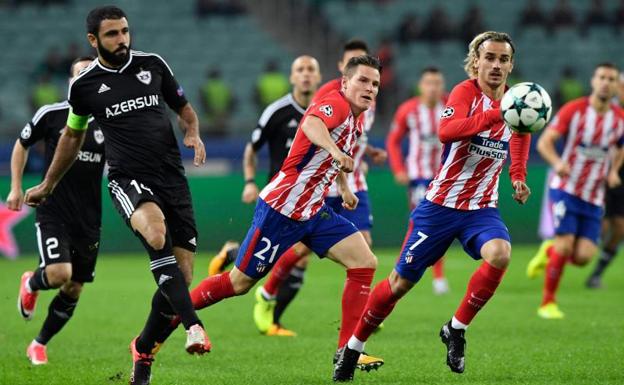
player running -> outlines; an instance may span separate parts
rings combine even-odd
[[[371,333],[389,315],[396,304],[420,279],[427,267],[443,256],[454,239],[458,239],[471,258],[484,260],[468,282],[467,292],[451,320],[441,327],[440,336],[447,349],[447,364],[453,372],[462,373],[464,369],[465,330],[479,311],[493,295],[501,280],[510,261],[511,250],[509,233],[497,210],[499,177],[507,155],[511,155],[510,175],[515,192],[513,198],[523,205],[531,193],[525,182],[530,136],[514,133],[501,121],[500,102],[505,91],[507,78],[513,67],[514,44],[506,33],[489,31],[476,36],[470,44],[464,67],[470,78],[455,86],[450,95],[439,126],[439,138],[443,144],[442,165],[429,187],[425,198],[416,209],[412,211],[407,234],[399,260],[389,277],[375,286],[352,336],[334,368],[334,381],[352,381],[357,359]]]
[[[617,254],[619,246],[624,238],[624,186],[621,185],[614,188],[607,188],[605,199],[605,215],[602,222],[602,235],[603,243],[600,257],[592,273],[586,283],[587,287],[592,288],[602,288],[602,276],[607,267],[613,260]],[[614,100],[621,108],[624,107],[624,73],[620,73],[618,88],[618,97]],[[624,168],[620,167],[619,172],[620,180],[624,179]]]
[[[550,198],[552,203],[555,229],[554,244],[546,250],[548,256],[542,302],[538,310],[538,315],[545,319],[560,319],[564,317],[556,302],[556,294],[566,261],[581,266],[586,265],[596,252],[599,239],[605,194],[605,181],[612,188],[622,184],[618,172],[624,160],[624,112],[610,101],[616,93],[619,70],[613,63],[603,63],[596,66],[591,80],[592,92],[589,97],[583,97],[567,103],[562,107],[553,121],[540,137],[537,147],[540,154],[552,167],[555,173],[550,185]],[[555,145],[562,136],[566,136],[563,153],[558,155]]]
[[[55,192],[45,203],[36,209],[36,234],[41,263],[35,271],[27,271],[22,276],[19,289],[18,308],[24,320],[32,320],[38,296],[40,290],[60,289],[50,304],[47,316],[37,336],[27,348],[26,354],[32,365],[48,364],[46,345],[62,329],[72,316],[77,305],[84,283],[93,282],[99,245],[101,220],[101,184],[104,165],[104,135],[95,122],[89,121],[86,136],[75,163],[56,187]],[[20,211],[23,203],[22,178],[30,147],[41,140],[45,143],[46,171],[50,164],[70,110],[68,101],[42,106],[23,129],[13,148],[11,160],[11,189],[7,199],[8,209]],[[85,56],[75,59],[70,68],[70,80],[93,61],[95,57]]]
[[[295,297],[303,283],[303,278],[311,250],[301,243],[297,243],[280,258],[264,285],[258,288],[255,293],[256,301],[254,308],[254,321],[260,331],[269,335],[276,331],[281,335],[295,336],[296,333],[281,326],[280,319],[289,304]],[[368,135],[374,120],[374,104],[362,114],[364,131],[358,139],[354,152],[354,171],[347,176],[350,189],[359,199],[357,207],[353,210],[343,208],[341,195],[335,182],[331,187],[325,203],[337,213],[352,222],[363,235],[370,247],[372,243],[370,232],[372,225],[372,215],[369,202],[362,157],[367,153],[375,163],[384,163],[387,156],[384,150],[368,145]],[[344,45],[342,57],[337,64],[339,71],[343,72],[346,64],[353,57],[365,55],[369,52],[366,43],[360,40],[351,40]],[[339,91],[341,87],[341,77],[328,82],[321,87],[314,97],[313,103],[333,91]],[[383,359],[366,355],[362,355],[358,366],[364,370],[376,369],[383,364]]]
[[[291,66],[290,81],[293,87],[292,92],[270,104],[263,112],[256,127],[252,133],[251,141],[246,145],[243,157],[243,167],[245,183],[241,198],[243,202],[248,204],[255,203],[259,195],[259,189],[256,183],[257,153],[267,143],[269,154],[269,181],[277,174],[291,147],[297,128],[321,81],[320,67],[316,59],[310,56],[304,55],[295,59]],[[224,271],[226,267],[234,261],[238,253],[239,243],[232,241],[227,241],[220,252],[211,261],[209,267],[209,276],[215,275]],[[276,326],[265,332],[272,335],[285,335],[291,332],[281,327],[276,316]]]
[[[186,99],[170,68],[159,55],[131,50],[128,22],[125,13],[114,5],[94,8],[87,16],[87,37],[91,46],[97,50],[98,58],[75,78],[69,86],[69,103],[71,108],[64,131],[59,140],[56,152],[42,183],[28,190],[25,197],[25,203],[35,206],[41,204],[54,190],[62,176],[75,160],[85,136],[89,115],[93,117],[105,134],[107,162],[109,166],[109,190],[116,208],[143,244],[150,257],[150,267],[158,287],[153,297],[151,312],[141,334],[131,342],[133,369],[130,384],[149,384],[151,375],[152,353],[156,337],[167,327],[173,317],[178,313],[187,332],[186,349],[189,353],[203,353],[210,350],[210,343],[191,302],[187,286],[192,277],[192,266],[197,237],[190,193],[176,140],[167,114],[165,103],[178,114],[185,132],[184,145],[195,150],[194,164],[198,166],[205,161],[205,148],[199,136],[197,115]]]
[[[355,209],[359,200],[349,189],[344,172],[352,172],[354,165],[352,155],[358,138],[363,132],[361,114],[373,104],[379,89],[380,65],[377,59],[367,55],[351,58],[345,68],[341,91],[332,91],[309,106],[301,122],[290,151],[279,172],[260,193],[251,227],[242,245],[233,270],[204,279],[190,294],[197,309],[209,306],[223,299],[248,292],[258,280],[268,273],[285,251],[300,241],[321,257],[326,256],[345,267],[347,274],[342,300],[342,319],[338,345],[341,349],[348,340],[367,300],[377,261],[361,234],[353,224],[325,205],[325,198],[332,183],[337,179],[341,185],[344,208]]]
[[[390,164],[396,182],[402,185],[409,185],[408,198],[410,211],[417,207],[424,197],[428,186],[438,169],[442,147],[437,134],[441,114],[444,108],[444,77],[441,71],[436,67],[427,67],[422,71],[418,85],[420,93],[419,97],[410,98],[399,106],[394,116],[391,128],[386,141]],[[433,277],[433,290],[435,294],[446,294],[449,290],[448,282],[444,275],[443,264],[444,256],[432,265]],[[402,151],[402,141],[408,135],[408,155],[404,157]]]

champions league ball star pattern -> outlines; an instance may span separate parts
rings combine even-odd
[[[550,119],[552,112],[552,104],[551,99],[547,92],[538,84],[529,82],[523,82],[512,86],[505,94],[501,102],[501,113],[506,124],[513,130],[520,133],[530,133],[538,131],[542,129]]]

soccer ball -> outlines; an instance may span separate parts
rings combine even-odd
[[[536,83],[528,82],[523,82],[513,85],[504,95],[501,102],[501,113],[504,121],[510,129],[520,133],[531,133],[541,130],[551,118],[552,110],[552,104],[551,99],[547,92],[541,86]]]

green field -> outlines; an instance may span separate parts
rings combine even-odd
[[[606,289],[588,292],[582,284],[590,269],[567,268],[560,295],[560,305],[567,318],[562,321],[546,321],[536,318],[535,311],[540,299],[541,281],[530,281],[524,278],[525,264],[535,248],[518,246],[514,250],[512,265],[497,293],[467,332],[466,372],[462,375],[452,374],[445,365],[445,351],[437,335],[440,326],[449,319],[463,294],[467,280],[477,264],[455,247],[450,253],[446,267],[453,292],[443,298],[432,295],[429,275],[401,302],[385,324],[386,328],[369,342],[367,350],[386,359],[386,365],[377,372],[356,374],[356,383],[369,384],[623,384],[624,378],[624,258],[617,259],[605,278]],[[18,315],[15,305],[19,278],[22,272],[35,266],[35,256],[14,262],[0,260],[0,315],[0,384],[126,384],[131,364],[127,347],[130,340],[140,331],[148,311],[148,304],[155,287],[145,258],[128,255],[103,255],[98,264],[96,283],[86,287],[72,322],[48,345],[49,365],[32,368],[25,356],[25,349],[42,323],[52,292],[42,293],[35,319],[27,324]],[[313,260],[300,296],[282,320],[300,335],[293,339],[259,336],[251,319],[253,300],[251,295],[230,300],[200,312],[214,346],[212,353],[200,358],[185,354],[183,333],[177,331],[157,356],[153,371],[153,384],[311,384],[330,383],[340,309],[344,272],[331,262]],[[376,250],[381,264],[375,282],[388,274],[397,252],[390,250]],[[196,282],[205,274],[209,255],[199,255],[196,264]]]

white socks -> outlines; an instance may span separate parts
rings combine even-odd
[[[454,329],[463,329],[463,330],[467,329],[468,325],[464,324],[455,318],[455,316],[453,316],[451,322],[451,327]]]
[[[354,336],[351,336],[347,344],[348,348],[360,352],[360,353],[364,351],[365,342],[361,341]]]

